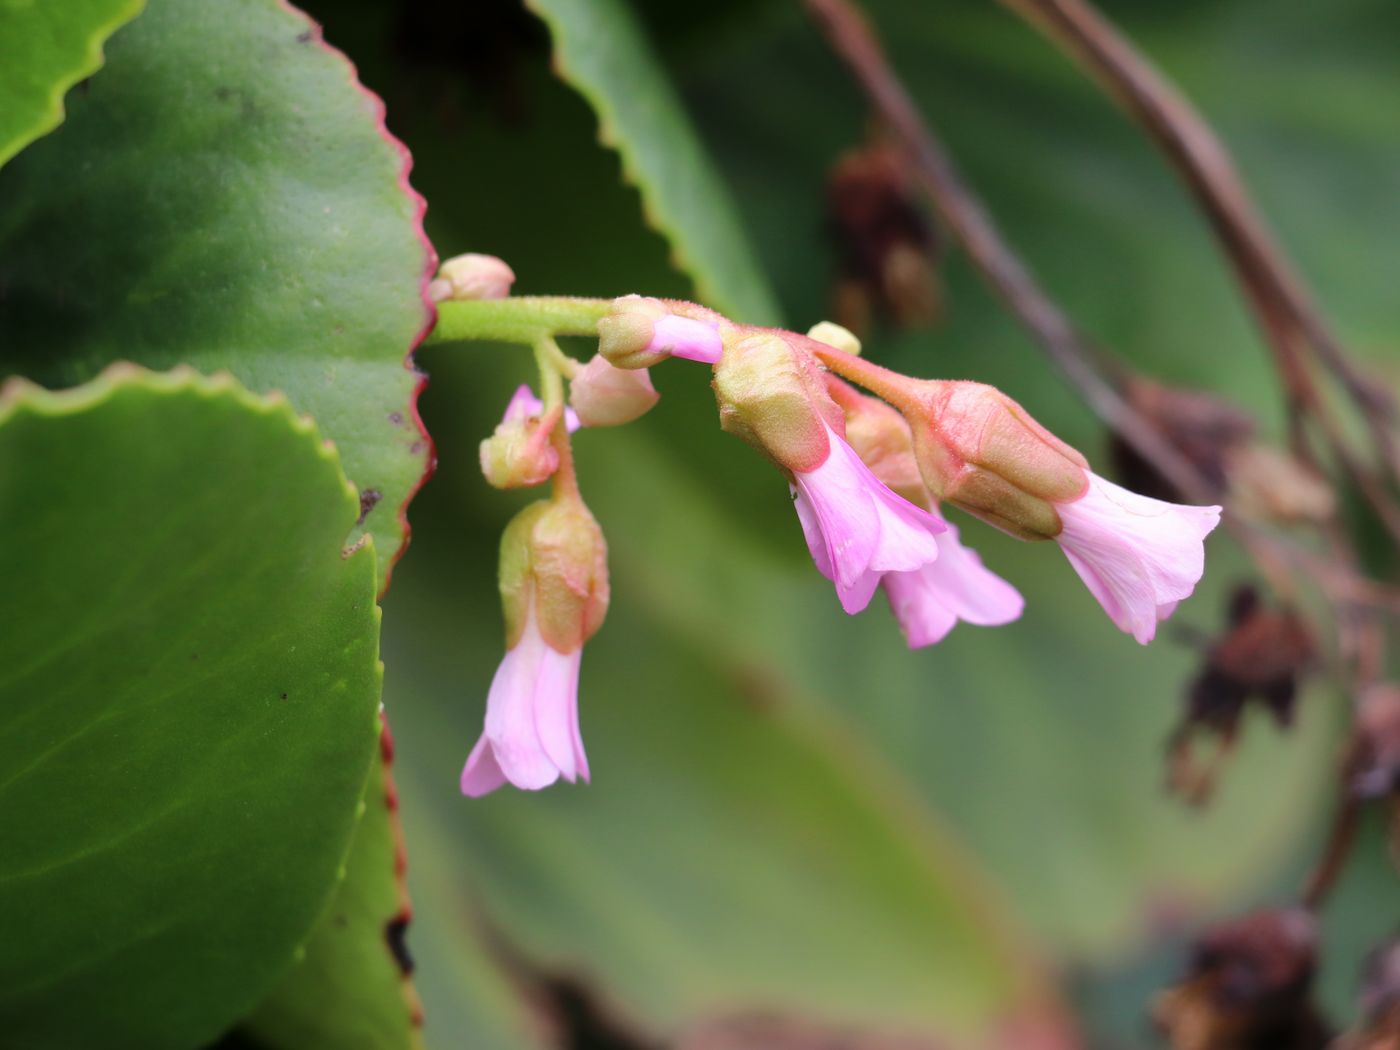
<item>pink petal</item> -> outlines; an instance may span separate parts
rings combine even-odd
[[[800,523],[818,571],[834,582],[843,607],[849,615],[860,611],[869,603],[882,573],[911,571],[938,558],[937,534],[946,528],[939,519],[896,495],[878,480],[847,443],[828,427],[829,455],[813,472],[795,472],[792,490]]]
[[[648,351],[668,353],[672,356],[710,364],[718,363],[723,351],[722,341],[718,331],[715,327],[704,322],[668,313],[654,324],[652,338],[647,347]]]
[[[1218,525],[1221,508],[1178,505],[1137,495],[1088,471],[1089,487],[1083,498],[1057,507],[1064,527],[1057,539],[1071,564],[1114,623],[1144,645],[1155,637],[1157,623],[1171,615],[1177,603],[1190,595],[1204,572],[1204,538]]]
[[[546,754],[566,780],[573,782],[578,775],[577,754],[581,749],[581,741],[577,739],[577,688],[581,649],[569,654],[561,654],[546,645],[546,654],[542,662],[536,686],[535,725],[538,736]]]
[[[960,543],[956,528],[947,523],[948,531],[937,536],[939,555],[937,560],[912,572],[885,574],[883,581],[887,597],[910,647],[916,648],[936,643],[948,634],[959,620],[983,626],[1001,625],[1014,621],[1023,611],[1024,599],[1008,582],[985,568],[978,553]]]
[[[529,384],[521,384],[516,390],[509,401],[502,419],[502,423],[522,420],[541,415],[543,411],[543,402],[535,396]]]
[[[525,383],[517,388],[507,405],[501,422],[521,421],[542,415],[544,411],[543,401],[535,396],[530,386]],[[573,408],[566,406],[564,413],[567,431],[572,434],[581,428],[582,424]]]
[[[581,764],[582,746],[577,727],[577,679],[581,650],[566,655],[553,649],[543,639],[531,608],[519,641],[503,658],[488,693],[485,731],[465,765],[460,783],[465,794],[476,796],[487,792],[507,781],[523,789],[540,789],[556,781],[562,775],[571,781],[581,774],[587,775],[586,762]]]
[[[493,791],[507,782],[505,775],[496,760],[487,738],[483,733],[468,758],[461,775],[460,784],[462,794],[471,797],[480,797]]]

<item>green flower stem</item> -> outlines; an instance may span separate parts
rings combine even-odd
[[[537,337],[533,344],[534,354],[539,371],[546,422],[552,418],[550,439],[559,456],[559,465],[552,478],[552,491],[554,500],[580,499],[579,491],[565,415],[562,362],[575,363],[562,352],[551,335],[546,334]]]
[[[536,337],[532,344],[541,382],[541,397],[546,412],[563,404],[564,398],[562,375],[559,358],[566,358],[550,335]]]
[[[543,337],[566,335],[597,336],[597,323],[612,310],[612,300],[574,297],[522,296],[492,300],[444,301],[437,304],[438,322],[425,340],[426,344],[468,341],[501,341],[533,346]]]

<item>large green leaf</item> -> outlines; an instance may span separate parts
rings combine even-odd
[[[361,1047],[385,1050],[418,1046],[418,1005],[408,976],[404,940],[409,911],[402,879],[405,861],[397,819],[397,795],[388,771],[393,746],[386,732],[365,786],[359,821],[340,884],[299,958],[273,991],[239,1027],[259,1046],[275,1050],[344,1050]]]
[[[361,492],[365,531],[374,536],[385,576],[407,535],[401,510],[428,467],[430,450],[413,405],[419,380],[404,361],[430,316],[420,288],[432,254],[419,229],[421,202],[406,186],[407,157],[383,129],[380,104],[360,87],[347,60],[324,46],[308,19],[278,0],[154,0],[143,17],[112,42],[107,69],[73,105],[65,126],[0,172],[0,373],[19,373],[51,386],[81,382],[111,360],[126,359],[161,368],[184,362],[206,371],[229,369],[254,391],[280,389],[337,444],[346,472]]]
[[[528,0],[528,6],[547,22],[553,36],[556,69],[590,102],[598,116],[601,141],[619,151],[626,177],[638,187],[648,220],[668,237],[678,266],[693,278],[699,297],[713,306],[749,323],[774,324],[780,317],[766,277],[758,266],[725,186],[692,129],[684,107],[625,0]]]
[[[108,36],[139,13],[145,0],[65,0],[61,3],[11,0],[0,5],[0,166],[35,139],[56,128],[63,120],[63,95],[73,84],[97,71],[102,63],[101,45]]]
[[[341,549],[359,506],[331,448],[280,399],[256,399],[227,377],[203,380],[187,370],[160,376],[116,365],[83,388],[56,394],[15,382],[0,396],[0,506],[6,527],[0,556],[0,827],[0,1027],[7,1045],[30,1048],[84,1046],[186,1048],[209,1041],[266,993],[324,909],[347,849],[374,744],[380,680],[374,551]]]

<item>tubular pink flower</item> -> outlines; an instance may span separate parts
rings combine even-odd
[[[655,322],[651,339],[646,348],[647,352],[660,353],[713,365],[720,360],[723,350],[721,337],[716,326],[694,319],[674,314],[667,314]]]
[[[814,471],[794,471],[791,492],[809,550],[819,571],[834,582],[844,611],[852,615],[866,608],[884,573],[911,572],[935,561],[940,554],[936,536],[948,527],[937,517],[911,504],[879,481],[844,439],[823,422],[829,442],[828,456]]]
[[[488,696],[484,732],[468,757],[459,782],[464,795],[479,798],[508,782],[522,789],[537,790],[548,786],[561,777],[571,782],[579,778],[589,781],[589,771],[578,724],[577,693],[581,648],[565,655],[552,648],[542,637],[533,608],[529,609],[519,642],[506,653],[493,679]]]
[[[1086,470],[1088,489],[1083,497],[1056,507],[1064,528],[1056,538],[1072,566],[1114,623],[1144,645],[1155,637],[1157,623],[1171,615],[1177,603],[1190,595],[1204,572],[1204,539],[1219,523],[1221,508],[1178,505],[1135,494]]]
[[[508,403],[502,419],[503,423],[523,420],[544,415],[544,403],[535,395],[529,385],[523,383],[516,390]],[[567,431],[572,434],[583,426],[574,408],[566,406],[564,412]]]
[[[942,640],[959,621],[984,626],[1004,625],[1018,619],[1024,608],[1024,599],[1012,585],[983,566],[980,556],[972,549],[961,544],[956,527],[945,521],[946,531],[937,536],[938,560],[910,572],[889,572],[881,580],[886,596],[910,648],[932,645]]]

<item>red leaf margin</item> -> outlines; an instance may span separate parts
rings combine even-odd
[[[410,418],[426,451],[424,470],[398,510],[398,519],[403,538],[395,552],[380,555],[385,564],[384,582],[378,596],[381,600],[389,588],[393,569],[409,546],[412,530],[407,514],[409,505],[433,474],[437,465],[436,446],[422,419],[419,409],[419,400],[430,379],[416,367],[414,354],[437,323],[437,311],[426,291],[438,268],[438,253],[426,234],[423,222],[428,202],[409,182],[414,160],[407,146],[387,129],[387,110],[382,98],[363,84],[353,61],[344,53],[327,42],[320,24],[288,0],[278,0],[280,7],[306,22],[311,35],[307,43],[324,51],[343,64],[349,83],[367,100],[377,133],[398,155],[401,161],[397,180],[400,189],[412,204],[414,230],[426,256],[419,289],[425,320],[405,353],[404,366],[419,379],[410,397],[409,410]]]
[[[438,268],[438,253],[427,236],[423,223],[428,201],[409,182],[414,160],[408,147],[387,129],[387,108],[381,97],[363,84],[353,60],[325,40],[321,25],[287,0],[277,0],[285,10],[306,22],[311,36],[306,43],[316,46],[343,64],[350,83],[368,102],[376,130],[399,156],[398,186],[412,204],[414,230],[424,252],[425,260],[419,288],[425,319],[405,354],[404,365],[419,380],[411,393],[409,407],[411,421],[426,449],[424,470],[397,510],[402,537],[399,547],[386,557],[384,583],[377,597],[381,600],[389,588],[393,569],[411,542],[411,527],[407,514],[409,505],[436,470],[437,462],[436,444],[423,422],[418,403],[430,377],[416,367],[414,354],[437,323],[437,311],[426,291]],[[406,880],[407,856],[403,831],[398,809],[398,795],[391,771],[395,747],[387,718],[381,708],[380,737],[383,794],[395,843],[395,879],[398,890],[397,908],[386,924],[400,923],[406,927],[413,914]],[[401,974],[403,996],[413,1029],[420,1029],[423,1022],[422,1006],[411,980],[411,970],[403,966],[387,940],[384,948],[392,954]]]

